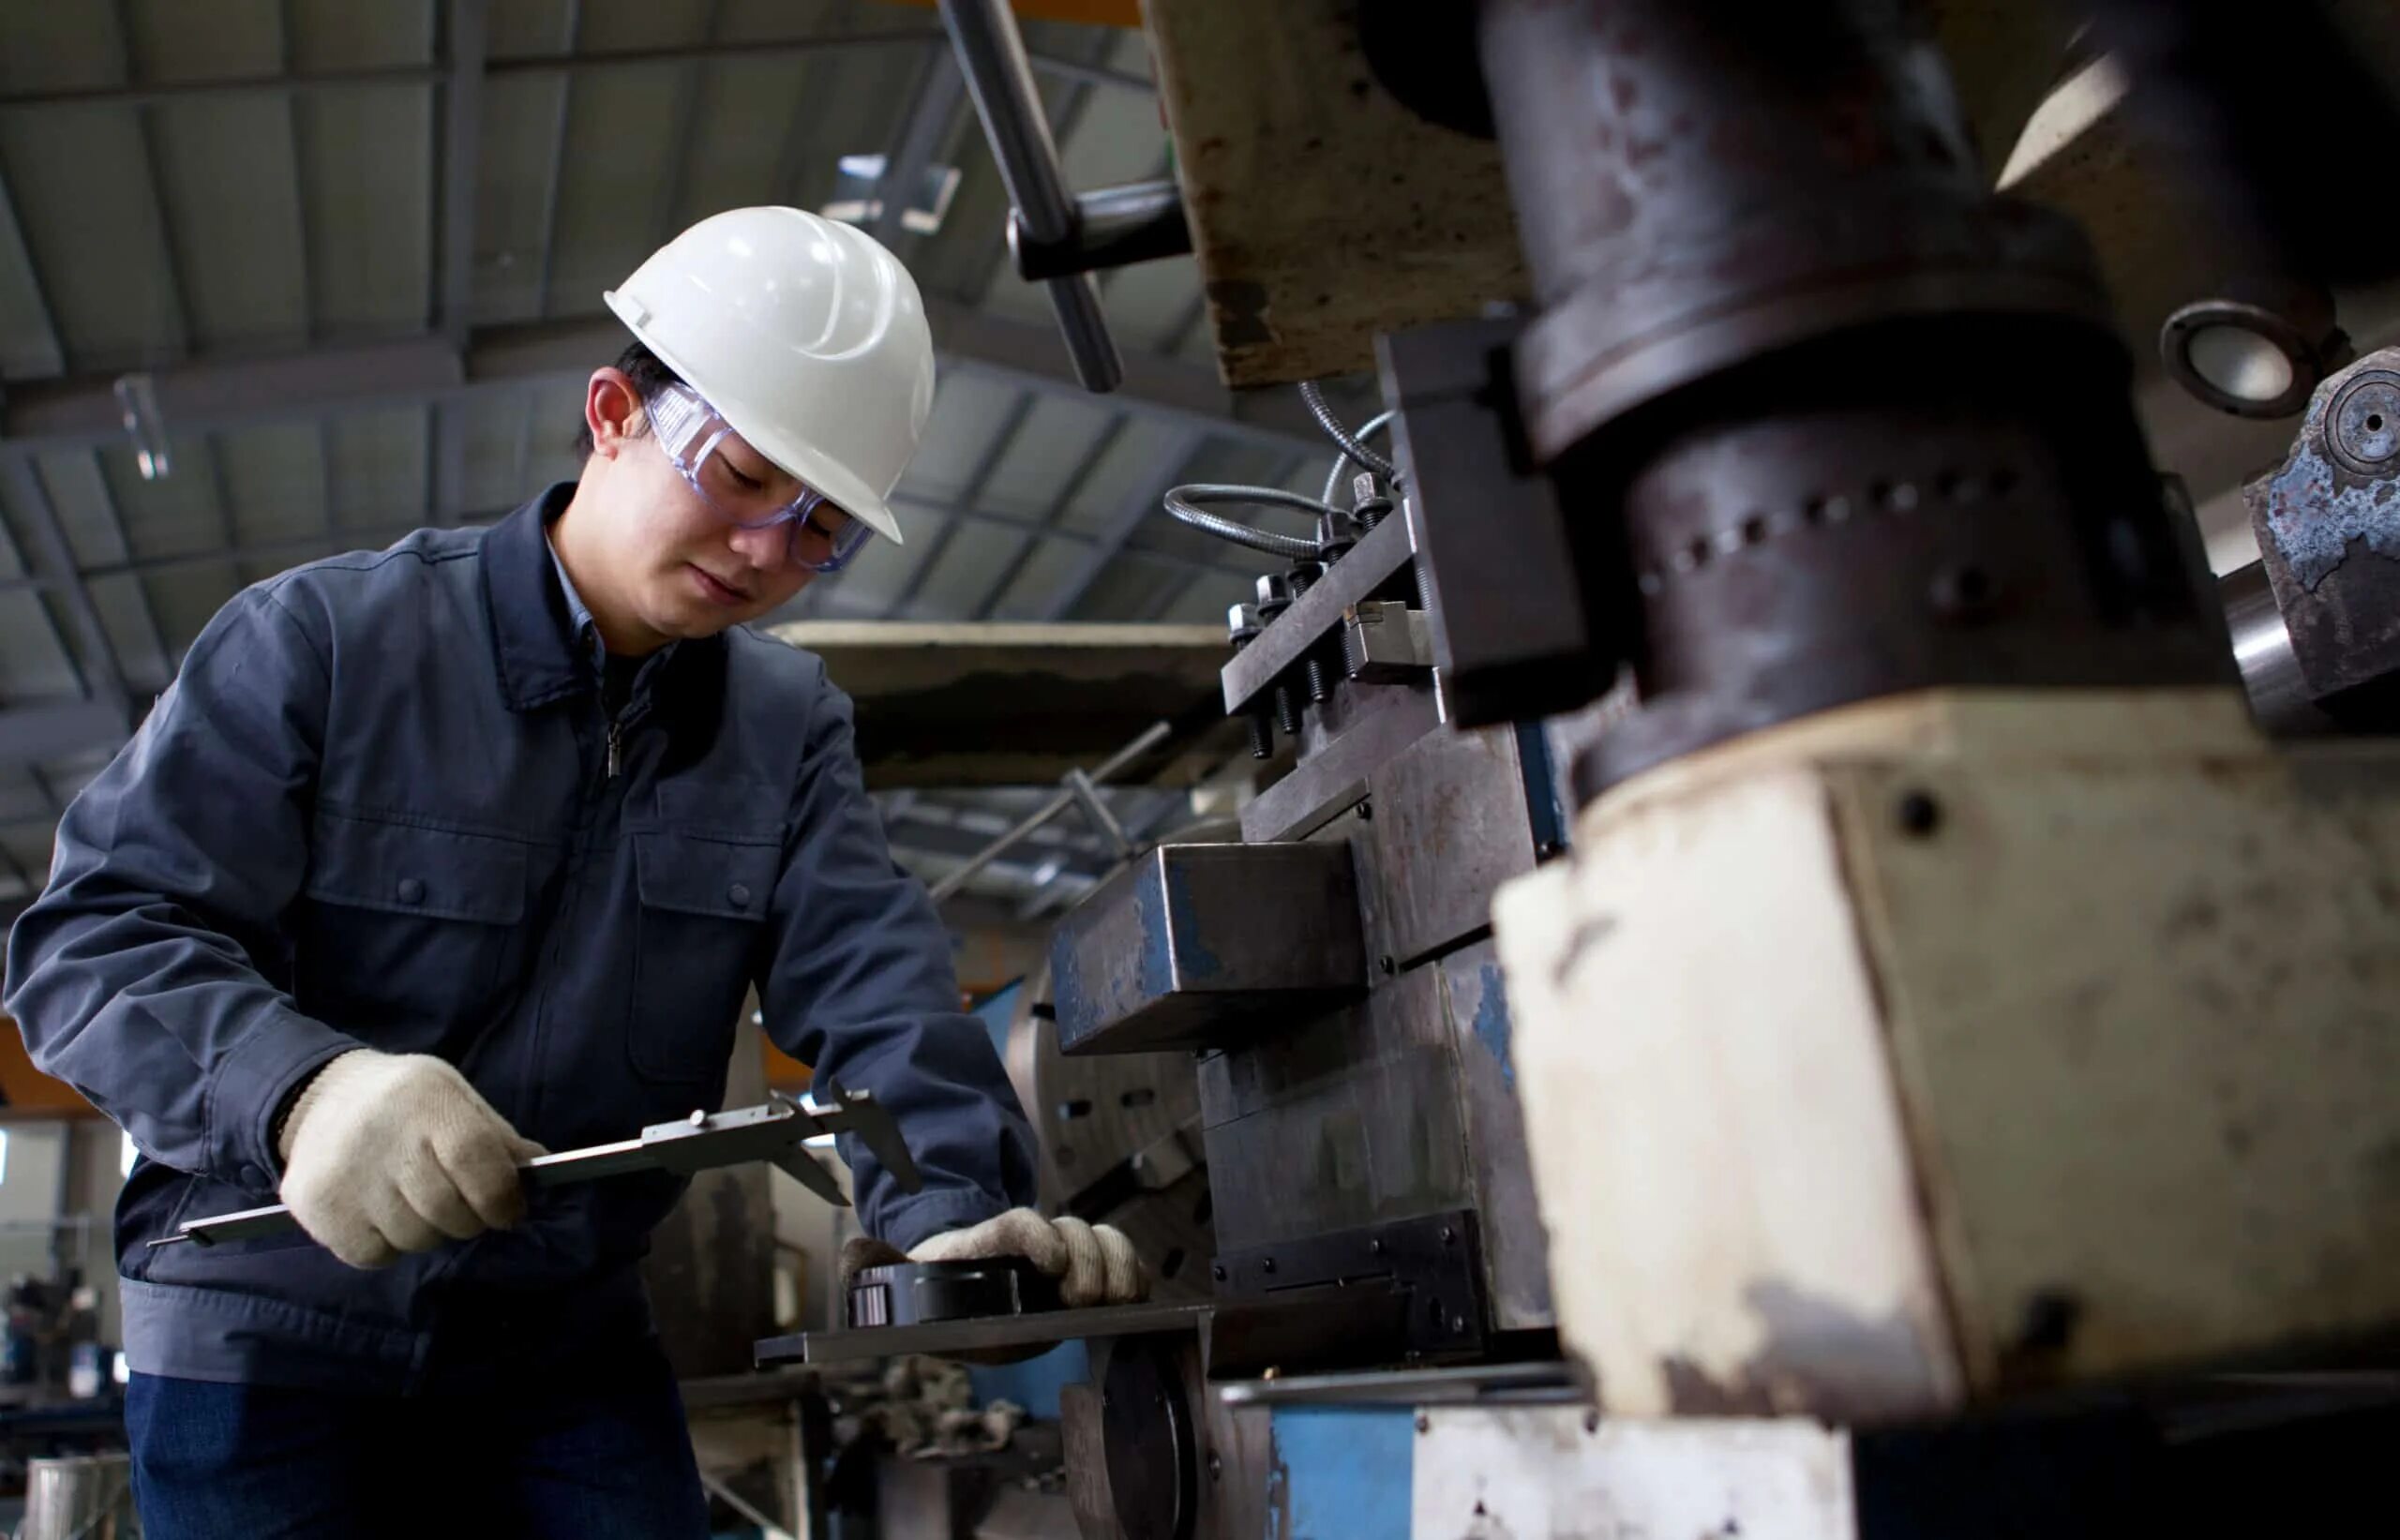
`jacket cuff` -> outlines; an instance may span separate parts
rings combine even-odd
[[[908,1251],[931,1235],[980,1223],[1008,1210],[1012,1205],[978,1189],[955,1188],[928,1190],[882,1205],[878,1238],[898,1249]]]
[[[365,1046],[354,1039],[279,1005],[264,1014],[217,1065],[207,1099],[209,1144],[219,1166],[215,1175],[258,1192],[272,1193],[278,1186],[280,1164],[275,1143],[275,1122],[295,1090],[335,1055]]]

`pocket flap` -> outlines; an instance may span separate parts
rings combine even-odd
[[[780,863],[780,846],[770,845],[736,844],[674,830],[652,830],[634,833],[639,898],[649,907],[730,919],[758,920],[765,917]]]
[[[503,839],[321,813],[316,821],[306,895],[319,902],[429,918],[495,924],[511,924],[523,920],[528,866],[524,846]]]

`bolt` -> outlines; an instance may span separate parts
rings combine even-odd
[[[1464,1334],[1467,1328],[1467,1323],[1463,1315],[1453,1314],[1450,1319],[1450,1325],[1454,1334]]]
[[[1421,1435],[1430,1432],[1430,1416],[1420,1412],[1415,1419],[1415,1427],[1418,1433]]]
[[[1287,736],[1298,737],[1301,727],[1300,710],[1298,697],[1288,686],[1279,683],[1273,689],[1273,708],[1276,725]]]
[[[1228,609],[1228,636],[1233,651],[1238,654],[1261,634],[1262,624],[1258,608],[1249,604],[1237,604]],[[1251,753],[1253,758],[1263,760],[1272,758],[1274,751],[1274,719],[1268,706],[1253,706],[1248,714],[1247,726]]]
[[[1370,1249],[1371,1255],[1381,1256],[1385,1254],[1386,1248],[1385,1243],[1379,1238],[1370,1240]]]
[[[1213,1481],[1220,1479],[1222,1475],[1222,1463],[1220,1457],[1212,1452],[1207,1458],[1207,1469],[1209,1478]]]
[[[1315,534],[1319,561],[1328,565],[1338,561],[1355,547],[1359,527],[1355,517],[1346,511],[1319,515]]]
[[[1454,1244],[1456,1237],[1454,1230],[1448,1226],[1442,1226],[1438,1233],[1441,1244],[1447,1247]]]
[[[1930,793],[1921,789],[1912,789],[1901,795],[1897,807],[1897,820],[1903,832],[1916,838],[1929,838],[1938,829],[1942,817],[1942,811],[1939,802]]]
[[[1373,807],[1371,800],[1361,800],[1357,805],[1357,816],[1362,821],[1372,820],[1373,814]]]
[[[1276,1263],[1272,1256],[1262,1258],[1261,1265],[1262,1271],[1270,1275],[1276,1272]]]
[[[1228,1276],[1228,1270],[1222,1263],[1212,1263],[1211,1272],[1214,1281],[1222,1282],[1225,1281]]]
[[[1245,715],[1251,755],[1257,760],[1268,760],[1275,753],[1274,721],[1271,715],[1252,710]]]
[[[1388,977],[1396,972],[1396,966],[1394,959],[1387,954],[1379,957],[1378,962],[1379,970]]]
[[[704,1109],[696,1109],[689,1114],[688,1121],[691,1127],[698,1128],[704,1127],[707,1121],[708,1114]]]

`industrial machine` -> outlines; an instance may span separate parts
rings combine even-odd
[[[1372,363],[1386,412],[1355,427],[1304,383],[1342,462],[1323,499],[1223,486],[1177,488],[1165,511],[1266,557],[1256,600],[1231,616],[1223,703],[1284,772],[1242,811],[1240,840],[1151,849],[1065,917],[1053,946],[1045,1052],[1062,1062],[1190,1054],[1192,1111],[1143,1146],[1205,1157],[1213,1237],[1206,1294],[1111,1310],[928,1322],[815,1338],[786,1353],[982,1351],[1072,1335],[1093,1341],[1093,1383],[1067,1410],[1069,1466],[1087,1536],[1550,1534],[1604,1513],[1622,1533],[2156,1533],[2358,1489],[2400,1414],[2388,1345],[2400,1320],[2400,751],[2382,740],[2399,648],[2400,353],[2228,405],[2309,401],[2287,462],[2250,488],[2263,566],[2220,596],[2176,488],[2152,467],[2093,258],[2071,219],[1993,192],[1990,164],[2076,45],[2117,61],[2162,136],[2207,172],[2246,253],[2330,282],[2386,276],[2400,261],[2332,238],[2327,168],[2281,160],[2303,88],[2348,125],[2388,136],[2393,114],[2323,13],[2114,1],[2004,22],[1990,7],[1832,0],[1773,7],[1152,0],[1145,15],[1178,151],[1181,206],[1064,191],[1002,7],[948,0],[963,66],[1087,381],[1105,389],[1114,357],[1085,272],[1186,241],[1198,252],[1229,383],[1298,382]],[[1288,535],[1211,509],[1298,503],[1313,528]],[[2178,358],[2215,357],[2182,320]],[[2293,357],[2331,366],[2318,326]]]

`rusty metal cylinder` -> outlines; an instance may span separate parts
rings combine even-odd
[[[1584,797],[1649,765],[1738,733],[1874,695],[1941,684],[2082,685],[2197,682],[2227,672],[2198,592],[2202,576],[2160,498],[2127,398],[2130,371],[2082,235],[2061,216],[1989,194],[1942,60],[1907,0],[1800,0],[1769,7],[1715,0],[1630,0],[1610,5],[1482,0],[1478,44],[1539,311],[1514,348],[1517,399],[1529,445],[1557,485],[1596,648],[1633,665],[1642,708],[1600,740],[1575,776]]]

